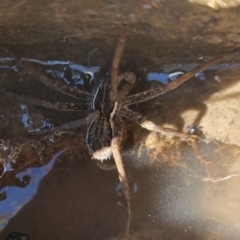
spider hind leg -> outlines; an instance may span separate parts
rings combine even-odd
[[[163,127],[157,125],[153,122],[145,119],[145,117],[144,117],[130,109],[126,107],[121,110],[120,115],[123,117],[125,117],[133,121],[142,127],[150,131],[156,132],[161,134],[162,136],[171,135],[172,137],[176,137],[180,138],[180,140],[184,141],[188,141],[192,138],[197,138],[197,136],[193,135],[186,134],[182,132],[178,131],[174,129]]]

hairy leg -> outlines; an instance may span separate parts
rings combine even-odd
[[[83,91],[79,89],[71,87],[67,85],[63,84],[61,84],[59,80],[55,81],[51,79],[47,76],[43,74],[38,70],[35,68],[31,66],[27,65],[25,70],[23,71],[27,71],[27,72],[32,74],[36,79],[38,79],[46,85],[58,91],[75,98],[90,98],[91,96],[91,94]]]
[[[24,102],[28,104],[35,105],[47,108],[59,110],[64,111],[86,111],[88,110],[85,105],[84,103],[74,103],[60,102],[56,102],[52,103],[44,100],[41,100],[25,96],[20,96],[14,93],[10,92],[6,90],[2,90],[3,93],[11,97],[13,97],[20,101]]]
[[[94,120],[100,114],[96,111],[87,116],[87,117],[72,121],[69,122],[52,128],[50,129],[43,130],[39,131],[29,131],[30,134],[40,134],[47,133],[55,131],[68,130],[80,127],[80,126],[88,124]]]
[[[150,131],[158,132],[164,136],[167,135],[169,136],[170,135],[174,137],[178,137],[182,140],[187,141],[193,138],[197,139],[197,136],[186,134],[176,130],[169,128],[162,127],[157,125],[153,122],[148,120],[146,120],[146,118],[135,112],[125,107],[120,111],[120,115],[129,119],[140,125],[140,126],[149,130]]]
[[[111,102],[115,102],[117,97],[118,78],[117,80],[117,78],[119,65],[121,58],[121,57],[125,43],[126,34],[127,30],[127,26],[125,25],[124,24],[122,31],[117,47],[115,52],[113,61],[112,65],[111,74],[111,91],[110,98]]]
[[[136,75],[134,73],[130,72],[125,72],[123,73],[118,75],[118,84],[123,80],[124,80],[127,82],[119,88],[121,89],[118,89],[117,98],[116,96],[116,101],[120,101],[120,100],[125,98],[129,93],[133,87],[135,82],[136,82]]]
[[[227,58],[232,57],[235,55],[240,54],[240,49],[236,49],[236,50],[231,51],[217,57],[201,65],[196,67],[189,72],[181,76],[176,80],[164,87],[161,86],[157,88],[138,93],[139,94],[131,95],[124,99],[123,104],[125,106],[127,106],[135,104],[141,102],[147,101],[161,95],[178,87],[185,82],[189,80],[198,73],[215,64],[222,61]]]
[[[123,164],[123,161],[119,150],[121,142],[121,140],[123,132],[123,122],[121,118],[119,117],[114,117],[110,119],[110,123],[114,133],[114,135],[111,142],[111,146],[114,159],[117,167],[119,178],[123,186],[124,195],[127,202],[128,214],[128,219],[126,229],[126,234],[130,233],[129,232],[131,216],[130,202],[130,198],[129,187],[126,175]]]

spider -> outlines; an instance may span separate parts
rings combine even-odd
[[[102,161],[108,159],[113,156],[118,170],[119,178],[123,185],[124,196],[128,204],[128,209],[130,209],[130,201],[129,187],[122,161],[120,150],[124,127],[124,123],[123,118],[127,118],[138,124],[142,127],[155,132],[165,135],[171,134],[178,137],[182,140],[186,141],[194,136],[177,131],[159,126],[153,122],[148,120],[143,116],[128,107],[132,105],[153,99],[165,93],[174,89],[208,67],[229,57],[239,53],[239,50],[233,50],[209,61],[197,67],[178,78],[178,79],[163,87],[162,86],[132,95],[128,95],[136,82],[136,77],[134,73],[128,72],[119,74],[118,69],[126,38],[127,27],[124,26],[116,49],[112,64],[110,79],[94,79],[93,82],[92,92],[87,92],[54,82],[45,75],[42,74],[37,70],[29,65],[28,69],[32,75],[36,77],[45,84],[57,90],[74,98],[80,99],[85,98],[87,101],[87,105],[57,102],[51,103],[41,100],[25,98],[29,103],[55,109],[67,111],[82,110],[86,110],[90,113],[87,117],[66,123],[62,125],[55,127],[54,131],[66,129],[71,129],[79,127],[84,124],[88,125],[86,137],[86,144],[89,151],[93,158]],[[41,133],[47,132],[50,130],[42,130]]]

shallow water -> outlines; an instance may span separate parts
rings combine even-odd
[[[174,81],[179,76],[205,61],[239,45],[239,8],[216,11],[199,5],[176,1],[102,1],[98,3],[94,1],[42,1],[33,5],[31,1],[25,0],[14,6],[11,2],[1,3],[0,17],[2,34],[0,40],[0,73],[1,81],[0,116],[2,120],[0,128],[0,154],[4,166],[0,167],[0,226],[2,230],[0,238],[5,240],[9,233],[16,232],[26,233],[31,239],[123,239],[127,217],[127,210],[116,170],[106,171],[92,160],[85,146],[86,127],[69,132],[55,134],[30,136],[26,130],[39,130],[52,127],[85,116],[87,112],[63,112],[33,105],[23,97],[31,97],[52,102],[57,101],[78,102],[42,84],[36,76],[31,76],[27,70],[28,65],[33,66],[56,81],[89,91],[89,84],[95,75],[102,77],[109,75],[110,67],[123,21],[130,24],[125,48],[121,62],[120,71],[133,71],[137,76],[137,83],[131,94]],[[211,141],[202,140],[195,146],[159,138],[158,134],[152,134],[126,119],[126,135],[122,144],[122,153],[130,187],[132,216],[130,232],[132,239],[238,239],[240,234],[239,217],[239,182],[240,176],[239,147],[225,143],[231,139],[230,132],[225,132],[223,143],[216,141],[216,136],[211,134]],[[133,109],[162,125],[169,124],[185,131],[194,128],[194,121],[187,122],[183,115],[189,110],[196,110],[200,112],[200,119],[209,114],[207,110],[211,103],[207,101],[213,94],[233,86],[238,82],[239,72],[239,58],[237,57],[213,66],[198,75],[190,82],[173,92],[170,92],[151,101],[134,106]],[[213,125],[212,128],[224,132],[223,125]],[[224,109],[221,113],[223,117],[229,112]],[[204,131],[199,120],[199,132]],[[237,127],[233,121],[226,124]],[[235,107],[238,113],[238,107],[230,105],[229,109]],[[237,94],[231,98],[237,98]],[[209,117],[215,119],[215,115]]]
[[[51,135],[46,138],[42,136],[30,136],[26,134],[27,129],[38,130],[49,128],[72,119],[82,117],[82,112],[77,115],[50,110],[35,106],[21,98],[23,95],[42,96],[48,100],[60,99],[69,100],[69,98],[47,87],[35,78],[29,78],[26,73],[21,73],[27,63],[34,63],[55,80],[76,87],[85,87],[84,82],[91,82],[92,78],[98,74],[101,68],[97,66],[88,67],[65,60],[43,60],[30,58],[22,58],[22,68],[17,67],[14,59],[4,57],[0,59],[2,64],[2,74],[8,81],[3,83],[2,89],[18,94],[13,96],[3,93],[5,97],[2,101],[11,102],[12,109],[2,109],[2,114],[10,119],[14,116],[14,121],[8,126],[12,129],[21,128],[20,130],[7,132],[5,136],[11,140],[8,144],[2,143],[3,159],[6,167],[2,174],[2,184],[1,191],[6,193],[5,198],[1,203],[1,215],[2,239],[10,232],[22,232],[30,236],[30,239],[67,239],[97,239],[104,239],[121,238],[127,219],[126,207],[119,183],[116,170],[104,171],[92,162],[85,146],[85,130],[81,129],[72,133],[66,133],[59,136]],[[171,141],[162,140],[157,136],[139,128],[135,125],[126,121],[127,133],[122,152],[131,190],[131,203],[132,209],[131,234],[135,239],[180,239],[210,239],[217,236],[221,239],[238,239],[239,232],[238,219],[239,211],[237,206],[240,196],[238,192],[239,174],[239,151],[237,147],[225,145],[219,142],[206,142],[202,141],[198,144],[199,152],[194,152],[194,148],[185,144],[176,144],[171,145]],[[156,82],[164,84],[175,79],[176,75],[188,71],[197,64],[186,64],[168,65],[149,73],[139,74],[138,78],[139,86],[144,89],[153,86]],[[138,106],[137,110],[160,122],[175,122],[178,126],[179,120],[173,118],[174,114],[164,114],[164,99],[168,99],[168,104],[176,105],[177,91],[175,97],[174,94],[151,101],[147,108]],[[211,76],[220,75],[224,81],[224,71],[231,71],[237,75],[238,62],[217,64],[201,74],[201,79],[198,74],[193,82],[202,82],[207,84]],[[18,189],[19,180],[10,181],[14,178],[3,178],[11,171],[16,171],[16,177],[21,179],[25,176],[30,176],[30,182]],[[31,148],[22,152],[14,158],[9,158],[19,142],[29,144]],[[210,93],[206,91],[199,99],[207,97],[215,89],[211,88]],[[177,110],[181,112],[186,108],[185,104]],[[13,78],[14,84],[9,84],[9,76]],[[21,75],[20,81],[15,77]],[[40,148],[36,145],[40,140]],[[8,163],[11,159],[15,164]],[[156,81],[151,81],[152,75]],[[194,84],[190,89],[195,89]]]

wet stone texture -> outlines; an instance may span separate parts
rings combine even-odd
[[[82,103],[43,84],[37,76],[30,74],[27,67],[30,65],[57,81],[79,88],[89,90],[89,83],[94,73],[104,77],[109,73],[114,53],[123,23],[128,23],[128,33],[124,51],[120,65],[120,71],[133,71],[137,76],[137,83],[132,94],[165,84],[193,67],[239,46],[240,42],[240,26],[239,7],[214,10],[208,7],[187,1],[172,0],[97,1],[88,0],[74,1],[36,1],[25,0],[17,2],[7,1],[0,3],[0,74],[1,79],[0,112],[0,158],[0,239],[8,239],[18,233],[27,236],[32,240],[53,239],[61,240],[98,239],[125,239],[124,233],[127,216],[126,206],[116,170],[104,171],[105,165],[95,163],[87,151],[85,142],[86,127],[67,132],[50,133],[49,135],[29,135],[27,131],[52,127],[86,116],[86,112],[63,112],[33,105],[26,97],[39,99],[51,102],[58,101]],[[185,132],[195,129],[202,138],[197,145],[178,142],[168,138],[163,139],[157,134],[145,130],[128,120],[125,121],[125,135],[121,150],[130,187],[132,215],[130,231],[131,239],[214,239],[229,240],[239,239],[240,232],[239,191],[240,167],[239,163],[240,127],[239,95],[240,57],[238,56],[211,67],[177,89],[152,100],[132,107],[136,111],[160,125],[176,128]]]

